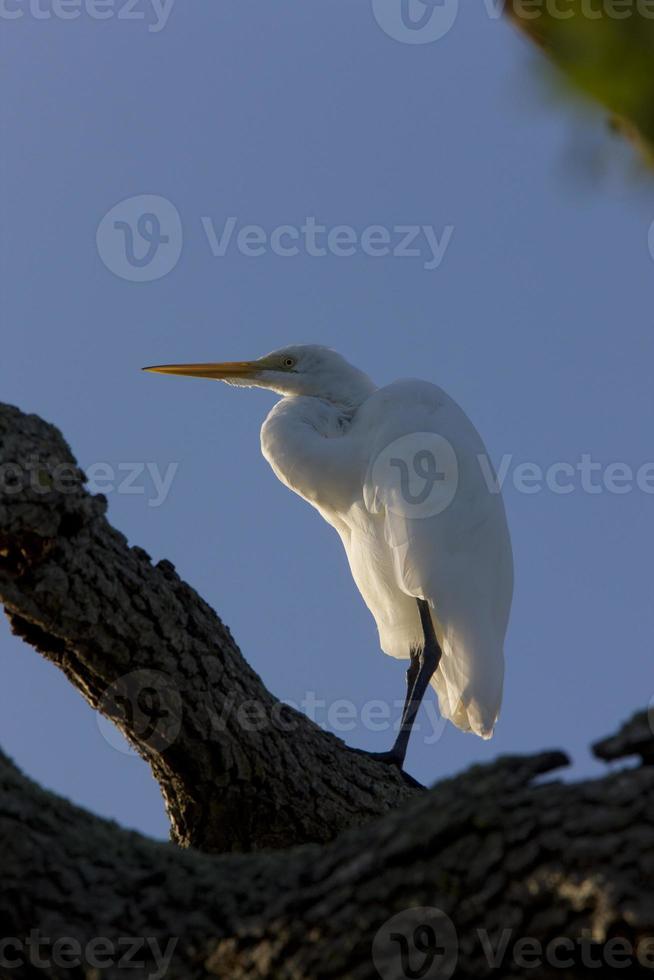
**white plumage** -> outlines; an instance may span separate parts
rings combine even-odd
[[[442,655],[431,683],[436,688],[441,714],[461,729],[489,739],[500,711],[504,672],[503,647],[512,596],[513,576],[510,540],[501,493],[488,477],[492,472],[482,440],[463,410],[439,387],[421,380],[400,381],[380,389],[365,375],[332,350],[313,346],[288,347],[253,362],[159,367],[160,372],[219,378],[232,384],[272,388],[283,396],[266,418],[261,431],[261,450],[280,480],[315,507],[338,532],[346,552],[353,578],[376,622],[383,651],[403,659],[426,643],[416,599],[427,600]]]

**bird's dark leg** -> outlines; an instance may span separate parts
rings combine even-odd
[[[401,717],[403,722],[409,707],[414,686],[420,670],[420,653],[419,649],[411,649],[410,654],[410,664],[406,672],[406,695]]]
[[[428,602],[424,599],[417,599],[425,645],[418,653],[412,653],[411,664],[407,672],[407,682],[412,686],[407,692],[407,697],[398,734],[392,749],[379,758],[401,769],[404,763],[414,721],[428,685],[437,670],[442,654],[440,646],[435,633]]]
[[[424,639],[424,648],[420,651],[411,651],[411,661],[407,673],[407,693],[398,736],[392,749],[385,753],[367,753],[376,759],[402,768],[414,722],[427,687],[439,664],[442,654],[434,629],[428,601],[421,599],[417,599]]]
[[[440,662],[442,652],[435,633],[431,616],[429,604],[426,600],[417,599],[424,639],[424,647],[418,655],[418,669],[412,689],[405,705],[399,732],[390,754],[392,760],[400,769],[403,765],[410,737],[417,713],[428,685]]]

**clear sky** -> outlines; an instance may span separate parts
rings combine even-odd
[[[654,695],[652,672],[652,467],[652,445],[654,264],[647,242],[654,211],[654,184],[633,172],[631,154],[606,134],[602,116],[570,109],[542,79],[537,55],[483,4],[462,4],[448,34],[430,43],[403,43],[396,0],[352,1],[179,0],[167,11],[140,0],[126,20],[124,0],[105,7],[106,20],[87,2],[74,20],[41,16],[47,5],[8,0],[3,8],[2,192],[2,398],[60,425],[84,468],[104,462],[115,474],[109,514],[114,524],[157,559],[165,557],[213,604],[275,695],[295,702],[324,701],[317,719],[355,745],[382,751],[392,744],[392,731],[371,731],[362,714],[367,701],[402,698],[405,667],[380,653],[373,622],[351,581],[339,540],[313,510],[278,483],[259,452],[257,431],[273,400],[269,393],[140,374],[139,367],[156,362],[250,358],[292,342],[333,345],[382,384],[399,377],[421,376],[444,386],[475,420],[497,465],[507,457],[505,491],[516,562],[516,591],[508,641],[505,704],[495,738],[489,744],[448,727],[432,745],[428,711],[406,761],[408,770],[426,783],[498,754],[562,747],[575,757],[575,776],[599,771],[586,749]],[[117,749],[66,679],[10,634],[1,621],[0,744],[35,779],[95,811],[156,836],[168,833],[158,790],[143,762]],[[343,698],[356,706],[355,728],[345,732],[327,708]],[[329,245],[301,230],[309,218],[329,229],[346,224],[357,233],[333,232]],[[412,243],[419,255],[398,255],[399,226],[427,227]],[[122,484],[132,463],[151,464],[129,489]],[[177,464],[168,492],[157,491],[152,474],[163,474]],[[160,197],[125,205],[101,222],[115,204],[140,195]],[[555,493],[553,477],[573,490]]]

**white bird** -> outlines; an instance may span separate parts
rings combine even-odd
[[[502,498],[482,440],[466,414],[439,386],[420,380],[402,380],[380,388],[336,352],[322,346],[302,345],[286,347],[253,361],[148,367],[148,371],[222,380],[232,385],[268,388],[282,396],[265,420],[261,430],[261,450],[280,481],[307,501],[336,529],[343,543],[355,583],[376,622],[382,650],[393,657],[408,659],[406,703],[393,750],[375,756],[402,768],[416,712],[430,680],[437,693],[441,715],[462,730],[490,739],[500,710],[504,675],[504,645],[513,589],[513,565],[510,539]]]

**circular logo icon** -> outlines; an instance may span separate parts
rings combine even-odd
[[[393,39],[403,43],[412,44],[433,43],[447,34],[453,26],[457,18],[460,0],[372,0],[372,8],[375,19],[384,32]]]
[[[121,733],[125,730],[134,734],[139,743],[158,753],[173,744],[180,732],[182,715],[182,702],[180,693],[172,684],[168,676],[158,671],[144,669],[134,671],[119,678],[106,690],[99,705],[99,712],[96,716],[99,730],[107,742],[115,749],[125,754],[137,754]]]
[[[366,496],[366,505],[371,512],[376,513],[383,509],[391,513],[405,518],[416,519],[432,517],[444,511],[454,499],[458,484],[458,463],[453,447],[444,437],[432,432],[420,432],[400,437],[388,445],[375,459],[371,468],[368,483],[371,490]]]
[[[140,195],[123,200],[110,209],[100,222],[96,234],[96,244],[101,260],[110,271],[121,278],[135,282],[153,281],[164,277],[176,266],[181,254],[183,239],[181,218],[175,206],[168,199],[155,195]]]
[[[408,980],[413,977],[422,980],[448,980],[453,975],[458,959],[458,936],[453,922],[442,910],[432,907],[419,907],[407,909],[387,920],[377,932],[372,942],[372,957],[374,965],[382,980]]]

